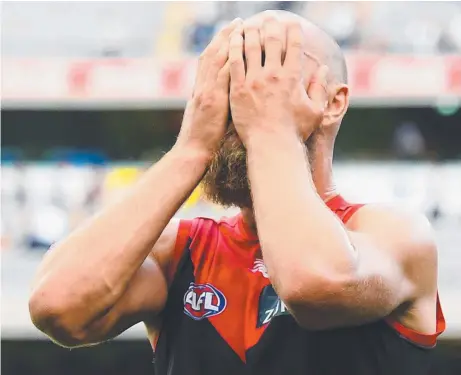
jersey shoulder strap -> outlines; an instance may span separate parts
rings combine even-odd
[[[326,202],[327,206],[340,218],[343,223],[347,223],[347,222],[359,209],[366,204],[351,203],[347,202],[341,195],[337,195]]]
[[[168,285],[171,285],[179,263],[182,256],[188,247],[190,243],[190,236],[192,232],[192,228],[197,225],[195,220],[180,220],[177,234],[172,256],[169,265],[167,272],[167,279]]]
[[[210,242],[216,238],[216,233],[213,229],[217,227],[217,223],[213,219],[199,217],[194,219],[184,219],[180,220],[175,244],[167,272],[167,277],[168,285],[171,285],[175,276],[180,261],[186,252],[190,252],[191,258],[197,259],[201,257],[205,249],[212,249]]]

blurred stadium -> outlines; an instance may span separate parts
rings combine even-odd
[[[152,354],[142,328],[137,326],[110,344],[71,352],[53,345],[31,325],[27,307],[28,289],[38,263],[49,246],[135,182],[142,172],[172,146],[181,124],[182,112],[193,82],[196,57],[220,25],[237,16],[245,17],[265,9],[287,9],[306,16],[334,36],[346,52],[353,101],[337,142],[335,172],[340,190],[347,199],[363,202],[395,202],[425,212],[435,227],[440,250],[440,293],[448,327],[436,350],[434,375],[461,374],[461,3],[453,2],[107,2],[3,2],[1,20],[2,42],[1,246],[2,264],[2,369],[5,375],[42,374],[152,374]],[[219,217],[231,213],[204,201],[198,188],[177,215],[184,217],[205,216]]]

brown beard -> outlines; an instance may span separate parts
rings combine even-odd
[[[202,181],[203,192],[207,200],[224,207],[230,207],[251,208],[252,204],[250,183],[247,171],[247,155],[246,150],[239,138],[234,127],[230,125],[227,132],[223,138],[219,148],[216,152]],[[306,151],[309,158],[309,163],[312,169],[315,144],[315,132],[306,142]]]
[[[247,157],[246,150],[239,138],[233,126],[231,125],[222,140],[219,148],[216,152],[202,181],[203,191],[206,199],[221,206],[226,207],[236,206],[237,207],[251,207],[251,193],[247,170]]]

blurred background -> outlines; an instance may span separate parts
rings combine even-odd
[[[94,348],[71,351],[57,347],[39,333],[30,322],[27,305],[29,286],[37,265],[49,246],[133,184],[145,169],[161,157],[173,144],[180,127],[183,109],[193,83],[196,57],[205,47],[217,28],[235,17],[245,17],[266,9],[287,9],[311,19],[334,37],[346,52],[353,101],[337,141],[335,171],[338,184],[345,198],[360,202],[396,202],[424,212],[435,226],[440,252],[440,294],[448,326],[435,352],[434,375],[461,374],[461,175],[461,2],[267,2],[4,2],[1,11],[2,54],[1,173],[2,371],[7,375],[38,374],[153,374],[152,353],[141,326],[135,327],[113,342]],[[206,216],[217,217],[233,213],[203,201],[199,186],[177,215],[183,217]]]

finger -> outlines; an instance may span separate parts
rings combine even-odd
[[[243,38],[242,34],[238,32],[233,32],[230,39],[229,54],[230,73],[231,81],[231,85],[244,82],[245,78],[245,70],[243,54],[244,44]]]
[[[217,88],[227,93],[229,92],[230,76],[230,63],[231,62],[227,61],[223,68],[218,73],[216,82],[217,84]]]
[[[242,19],[236,18],[230,23],[222,28],[213,38],[207,47],[204,52],[211,55],[217,52],[220,48],[223,41],[228,40],[231,33],[238,27],[243,23]]]
[[[304,37],[302,28],[299,23],[292,23],[287,26],[287,47],[286,55],[284,63],[284,67],[288,69],[301,77],[303,59],[304,49]]]
[[[284,31],[282,24],[272,17],[265,20],[263,24],[264,36],[265,63],[265,67],[281,67],[282,58]]]
[[[251,75],[258,71],[262,67],[261,60],[262,52],[260,34],[259,29],[255,23],[253,23],[244,25],[244,43],[245,57],[247,70],[247,74]]]
[[[314,75],[309,85],[307,93],[309,97],[314,103],[316,105],[320,108],[325,108],[325,103],[328,97],[327,90],[327,77],[329,69],[326,65],[322,65],[317,71]]]
[[[223,43],[227,43],[230,35],[237,27],[241,26],[242,22],[243,22],[240,18],[236,18],[230,23],[224,27],[214,36],[212,40],[201,54],[197,68],[196,79],[196,86],[200,86],[207,76],[209,72],[211,61],[220,50]],[[221,65],[215,69],[215,73],[223,66],[226,60],[223,60]]]
[[[228,37],[226,40],[224,40],[219,50],[212,59],[210,56],[210,61],[207,67],[207,71],[203,72],[206,74],[207,80],[211,80],[212,82],[216,81],[218,73],[221,70],[228,60],[229,52],[229,43],[230,41]]]

